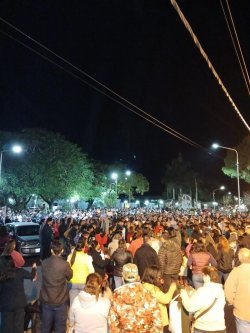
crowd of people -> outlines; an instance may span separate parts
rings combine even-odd
[[[224,313],[226,301],[233,306],[236,325],[238,333],[250,333],[250,311],[247,305],[250,294],[250,216],[246,214],[224,215],[219,212],[205,211],[191,214],[175,211],[138,211],[133,214],[125,210],[112,213],[98,210],[94,212],[84,212],[75,216],[57,217],[49,216],[40,220],[40,229],[42,284],[39,298],[41,313],[41,321],[40,332],[45,333],[63,333],[67,332],[84,333],[125,333],[192,332],[198,333],[211,332],[226,332]],[[30,273],[22,268],[24,262],[15,248],[12,240],[8,240],[1,258],[0,309],[2,317],[1,333],[23,333],[22,324],[24,319],[25,299],[23,279],[36,279],[36,269],[35,264]]]

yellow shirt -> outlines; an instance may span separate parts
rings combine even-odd
[[[94,272],[94,268],[92,262],[92,257],[82,251],[77,251],[76,254],[75,261],[72,267],[71,267],[73,271],[73,276],[70,282],[76,284],[84,284],[86,283],[86,279],[89,274]],[[72,252],[68,257],[67,261],[70,263]]]
[[[156,298],[160,309],[162,320],[163,327],[169,324],[168,315],[167,311],[166,304],[169,304],[171,300],[176,289],[176,284],[174,283],[171,284],[169,289],[167,293],[162,292],[159,287],[149,283],[142,283],[143,287],[150,292],[152,296]]]

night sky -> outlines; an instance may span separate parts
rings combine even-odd
[[[155,0],[109,0],[11,1],[3,0],[0,4],[0,17],[108,87],[134,104],[206,149],[215,141],[224,146],[236,147],[249,132],[236,113],[217,82],[170,2]],[[0,20],[0,59],[1,63],[0,86],[0,130],[18,131],[24,128],[40,127],[61,133],[69,140],[80,145],[89,156],[106,163],[123,162],[132,170],[143,173],[150,181],[152,195],[161,192],[161,179],[164,173],[164,165],[182,153],[184,159],[190,161],[197,172],[235,187],[235,179],[231,180],[222,175],[223,158],[226,152],[221,150],[212,155],[204,149],[195,148],[152,125],[96,91],[74,76],[76,75],[92,84],[85,76]],[[219,0],[180,0],[178,3],[246,121],[250,124],[249,105],[249,95],[236,56]],[[245,59],[246,65],[250,64],[250,0],[234,0],[229,2]],[[32,48],[74,75],[71,75],[27,48]],[[6,35],[6,33],[27,46],[21,45]]]

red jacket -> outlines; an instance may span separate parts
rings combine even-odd
[[[102,251],[104,251],[104,245],[107,244],[108,238],[106,234],[105,233],[103,237],[102,238],[101,234],[96,234],[95,238],[97,242],[98,242],[100,246]]]

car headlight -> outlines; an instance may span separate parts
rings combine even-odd
[[[22,246],[24,246],[28,244],[24,241],[23,241],[19,244]]]

